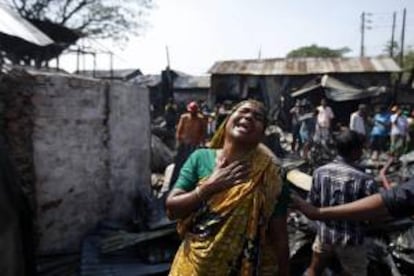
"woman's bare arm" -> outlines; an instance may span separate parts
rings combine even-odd
[[[179,189],[173,189],[170,193],[167,198],[166,203],[167,214],[170,219],[174,219],[187,217],[189,214],[199,207],[202,203],[202,199],[200,196],[200,192],[198,195],[196,190],[189,192]]]

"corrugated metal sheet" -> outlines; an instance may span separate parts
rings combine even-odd
[[[144,86],[150,87],[154,87],[160,84],[161,82],[161,77],[158,73],[157,75],[140,75],[133,79],[133,82],[139,85]]]
[[[305,95],[308,93],[320,88],[324,88],[324,92],[326,97],[331,100],[341,102],[339,101],[344,101],[357,100],[366,98],[377,97],[387,92],[386,87],[382,86],[373,86],[363,89],[357,88],[350,84],[341,81],[327,75],[324,75],[321,80],[319,84],[308,86],[303,88],[296,91],[291,94],[292,97],[300,97]]]
[[[249,75],[294,75],[315,74],[338,73],[351,73],[374,72],[400,72],[400,68],[393,59],[386,57],[369,58],[364,58],[282,58],[272,59],[250,60],[217,61],[209,71],[212,74],[226,74]]]
[[[195,89],[193,88],[208,89],[210,86],[210,76],[194,76],[179,74],[174,80],[174,89]],[[149,87],[153,87],[161,84],[161,75],[142,75],[133,79],[134,83],[145,86]]]
[[[34,44],[41,46],[47,46],[55,42],[29,22],[13,11],[4,4],[0,3],[0,32],[8,35],[20,38]]]
[[[174,88],[177,89],[182,89],[201,88],[208,89],[210,86],[210,76],[178,76],[174,81]]]
[[[135,77],[142,75],[141,71],[138,69],[115,69],[113,70],[94,70],[96,71],[90,70],[84,70],[76,71],[75,74],[83,75],[84,76],[97,78],[104,79],[114,79],[129,80]]]

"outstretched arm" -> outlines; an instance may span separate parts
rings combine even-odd
[[[317,220],[337,219],[358,220],[369,220],[387,218],[389,214],[381,195],[377,193],[359,200],[346,204],[329,207],[317,208],[307,202],[298,195],[292,194],[291,198],[293,203],[292,207],[297,209],[310,219]]]

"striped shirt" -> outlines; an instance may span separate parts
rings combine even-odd
[[[373,177],[365,173],[346,163],[341,157],[337,157],[334,161],[315,170],[313,177],[313,183],[307,199],[314,205],[320,207],[324,207],[345,204],[376,193],[378,189],[377,185]],[[325,221],[317,221],[317,234],[323,244],[352,245],[362,244],[364,237],[363,226],[364,222],[355,222],[344,220],[327,220]]]

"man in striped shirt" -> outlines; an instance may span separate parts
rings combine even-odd
[[[361,158],[362,154],[363,142],[358,133],[350,130],[342,131],[336,138],[338,156],[334,161],[315,170],[313,177],[313,182],[308,200],[314,205],[320,207],[334,206],[354,201],[373,194],[377,192],[378,188],[372,176],[366,174],[355,167],[354,163]],[[307,271],[308,275],[321,275],[327,264],[328,259],[334,254],[338,256],[345,270],[352,275],[366,275],[367,260],[366,255],[366,249],[364,243],[364,235],[363,222],[327,220],[317,222],[317,234],[312,248],[313,254],[311,263]]]

